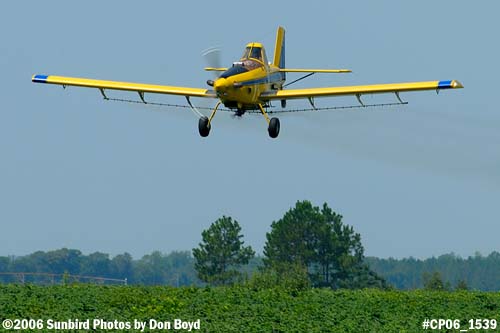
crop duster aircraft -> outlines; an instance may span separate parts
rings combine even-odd
[[[291,69],[285,67],[285,31],[281,26],[277,30],[273,60],[269,63],[263,44],[254,42],[247,44],[242,57],[229,68],[208,67],[204,69],[221,73],[213,80],[207,80],[209,89],[110,81],[49,75],[34,75],[31,80],[36,83],[45,83],[65,86],[77,86],[99,89],[104,98],[109,99],[104,90],[120,90],[137,92],[142,102],[147,103],[145,99],[145,93],[180,95],[186,97],[189,107],[197,111],[190,101],[191,97],[219,99],[208,118],[199,113],[199,133],[202,137],[206,137],[210,134],[211,125],[218,108],[222,104],[239,116],[250,110],[261,112],[268,125],[268,133],[271,138],[276,138],[280,131],[280,122],[278,118],[269,118],[267,110],[272,101],[281,101],[281,106],[285,109],[287,99],[308,99],[314,111],[314,98],[319,97],[351,95],[356,96],[363,107],[362,94],[395,93],[398,100],[403,104],[398,93],[409,91],[450,89],[463,88],[462,84],[456,80],[434,81],[369,85],[327,87],[300,89],[283,89],[287,73],[309,73],[300,79],[316,73],[346,73],[352,71],[345,69]]]

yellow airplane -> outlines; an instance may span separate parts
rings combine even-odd
[[[197,111],[190,101],[191,97],[213,98],[219,100],[208,118],[199,113],[199,133],[203,138],[209,135],[213,119],[221,103],[241,117],[248,110],[260,111],[267,122],[269,136],[274,139],[279,135],[280,123],[278,118],[269,118],[267,110],[272,101],[279,100],[282,107],[286,108],[286,101],[290,99],[308,99],[314,111],[314,97],[350,95],[356,96],[362,106],[361,94],[394,93],[399,101],[403,103],[399,95],[400,92],[424,90],[435,90],[463,88],[462,84],[456,80],[416,82],[352,86],[326,87],[302,89],[283,89],[287,73],[309,73],[296,81],[316,73],[347,73],[352,71],[345,69],[295,69],[285,68],[285,29],[279,26],[276,36],[274,55],[272,62],[268,62],[265,50],[261,43],[248,43],[241,59],[228,68],[206,67],[207,71],[222,72],[216,79],[207,81],[210,89],[169,86],[99,80],[48,75],[33,75],[32,82],[38,83],[46,83],[67,86],[79,86],[99,89],[104,98],[109,99],[104,90],[121,90],[137,92],[142,102],[147,103],[143,94],[148,93],[178,95],[185,96],[189,105],[193,110]]]

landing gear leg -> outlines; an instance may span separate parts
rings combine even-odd
[[[280,123],[278,118],[274,117],[270,119],[261,104],[258,104],[259,108],[261,112],[266,120],[268,124],[268,132],[270,137],[273,138],[277,138],[279,134],[280,128]]]
[[[200,136],[205,137],[209,135],[211,127],[211,122],[216,113],[219,106],[220,106],[221,102],[219,101],[216,105],[210,116],[210,117],[203,116],[199,118],[199,122],[198,127]]]

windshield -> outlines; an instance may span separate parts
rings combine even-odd
[[[251,58],[263,61],[262,60],[261,47],[253,47],[251,51],[250,59]]]
[[[255,59],[256,60],[264,62],[266,59],[265,60],[265,55],[262,48],[257,46],[247,46],[241,58],[241,60]]]
[[[224,72],[219,76],[222,78],[228,78],[228,77],[243,73],[248,71],[247,67],[246,69],[242,64],[236,64]]]
[[[250,53],[251,47],[246,47],[246,48],[243,55],[242,55],[241,59],[246,59],[248,58]]]

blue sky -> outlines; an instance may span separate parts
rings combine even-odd
[[[201,231],[224,214],[239,220],[247,243],[261,253],[271,222],[280,218],[298,200],[308,199],[317,205],[327,203],[361,234],[366,254],[383,257],[425,257],[452,252],[465,256],[499,250],[500,218],[500,113],[496,102],[500,52],[497,41],[499,2],[495,1],[471,2],[442,1],[398,2],[394,1],[314,2],[287,4],[256,1],[248,4],[229,2],[106,1],[66,2],[9,1],[3,4],[0,14],[0,67],[2,71],[0,121],[0,255],[22,254],[65,247],[116,254],[128,251],[136,258],[152,251],[191,250],[201,240]],[[316,75],[295,87],[458,79],[466,88],[458,91],[402,93],[409,106],[401,107],[281,115],[281,136],[276,140],[268,139],[266,124],[260,116],[250,115],[238,120],[223,112],[216,115],[209,138],[199,138],[196,119],[190,111],[103,101],[97,90],[31,84],[32,74],[50,74],[159,84],[204,87],[211,73],[205,73],[201,51],[213,45],[221,45],[225,66],[238,58],[247,42],[260,41],[266,45],[269,58],[273,52],[274,35],[278,24],[286,27],[286,58],[288,67],[351,68],[354,73],[341,75]],[[317,99],[318,106],[356,104],[355,98]],[[395,96],[364,96],[365,103],[392,102]],[[184,103],[180,97],[150,95],[149,99],[170,103]],[[291,107],[308,106],[304,101],[293,101]],[[210,106],[206,101],[197,100],[197,105]]]

